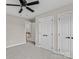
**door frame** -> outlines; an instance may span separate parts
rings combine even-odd
[[[36,46],[39,47],[39,27],[38,26],[40,22],[39,21],[40,18],[37,18],[36,19],[36,37],[37,35],[36,40]],[[52,24],[53,22],[52,28],[54,24],[54,16],[46,16],[44,17],[40,17],[42,18],[51,17],[52,17]],[[51,50],[53,47],[53,41],[54,37],[53,36],[52,43],[52,47]],[[52,33],[52,37],[54,34],[52,30],[53,35]]]

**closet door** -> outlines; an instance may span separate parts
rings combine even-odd
[[[71,25],[72,27],[71,20],[72,20],[71,17],[72,14],[70,13],[67,13],[63,14],[59,16],[58,25],[58,40],[59,44],[58,42],[59,48],[60,53],[66,55],[64,56],[70,57],[71,55],[71,44],[72,46],[71,42],[72,44],[71,39],[71,32],[72,30]]]
[[[53,34],[52,36],[53,30],[53,23],[52,19],[53,21],[52,17],[47,17],[39,19],[39,27],[38,25],[39,29],[39,47],[41,47],[46,49],[51,50],[52,46],[53,46],[52,41],[53,43]]]
[[[71,36],[70,43],[70,47],[71,45],[70,50],[70,57],[73,58],[73,14],[71,14],[70,17],[70,38]]]

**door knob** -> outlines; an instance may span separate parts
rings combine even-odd
[[[73,37],[70,38],[73,39]]]
[[[68,39],[70,39],[70,37],[65,37]]]
[[[47,37],[49,35],[46,34],[42,35]]]

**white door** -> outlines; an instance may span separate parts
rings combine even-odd
[[[39,47],[40,47],[51,50],[51,49],[53,45],[52,43],[53,39],[53,34],[52,36],[53,30],[53,23],[52,19],[53,21],[52,17],[48,17],[44,18],[38,20],[41,21],[39,23]]]
[[[73,57],[73,14],[71,14],[70,17],[70,38],[71,36],[70,41],[70,47],[71,45],[70,50],[70,57]]]
[[[65,55],[66,56],[71,57],[71,45],[72,47],[71,34],[72,30],[71,26],[73,26],[71,22],[72,20],[71,15],[73,14],[69,13],[65,13],[67,14],[64,14],[60,16],[59,15],[58,28],[58,34],[59,34],[58,38],[59,44],[58,42],[59,46],[60,53]]]

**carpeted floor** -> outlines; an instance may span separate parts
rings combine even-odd
[[[58,55],[47,50],[40,48],[34,46],[29,44],[25,44],[21,45],[9,48],[6,49],[7,53],[6,51],[6,59],[71,59],[60,55]]]

